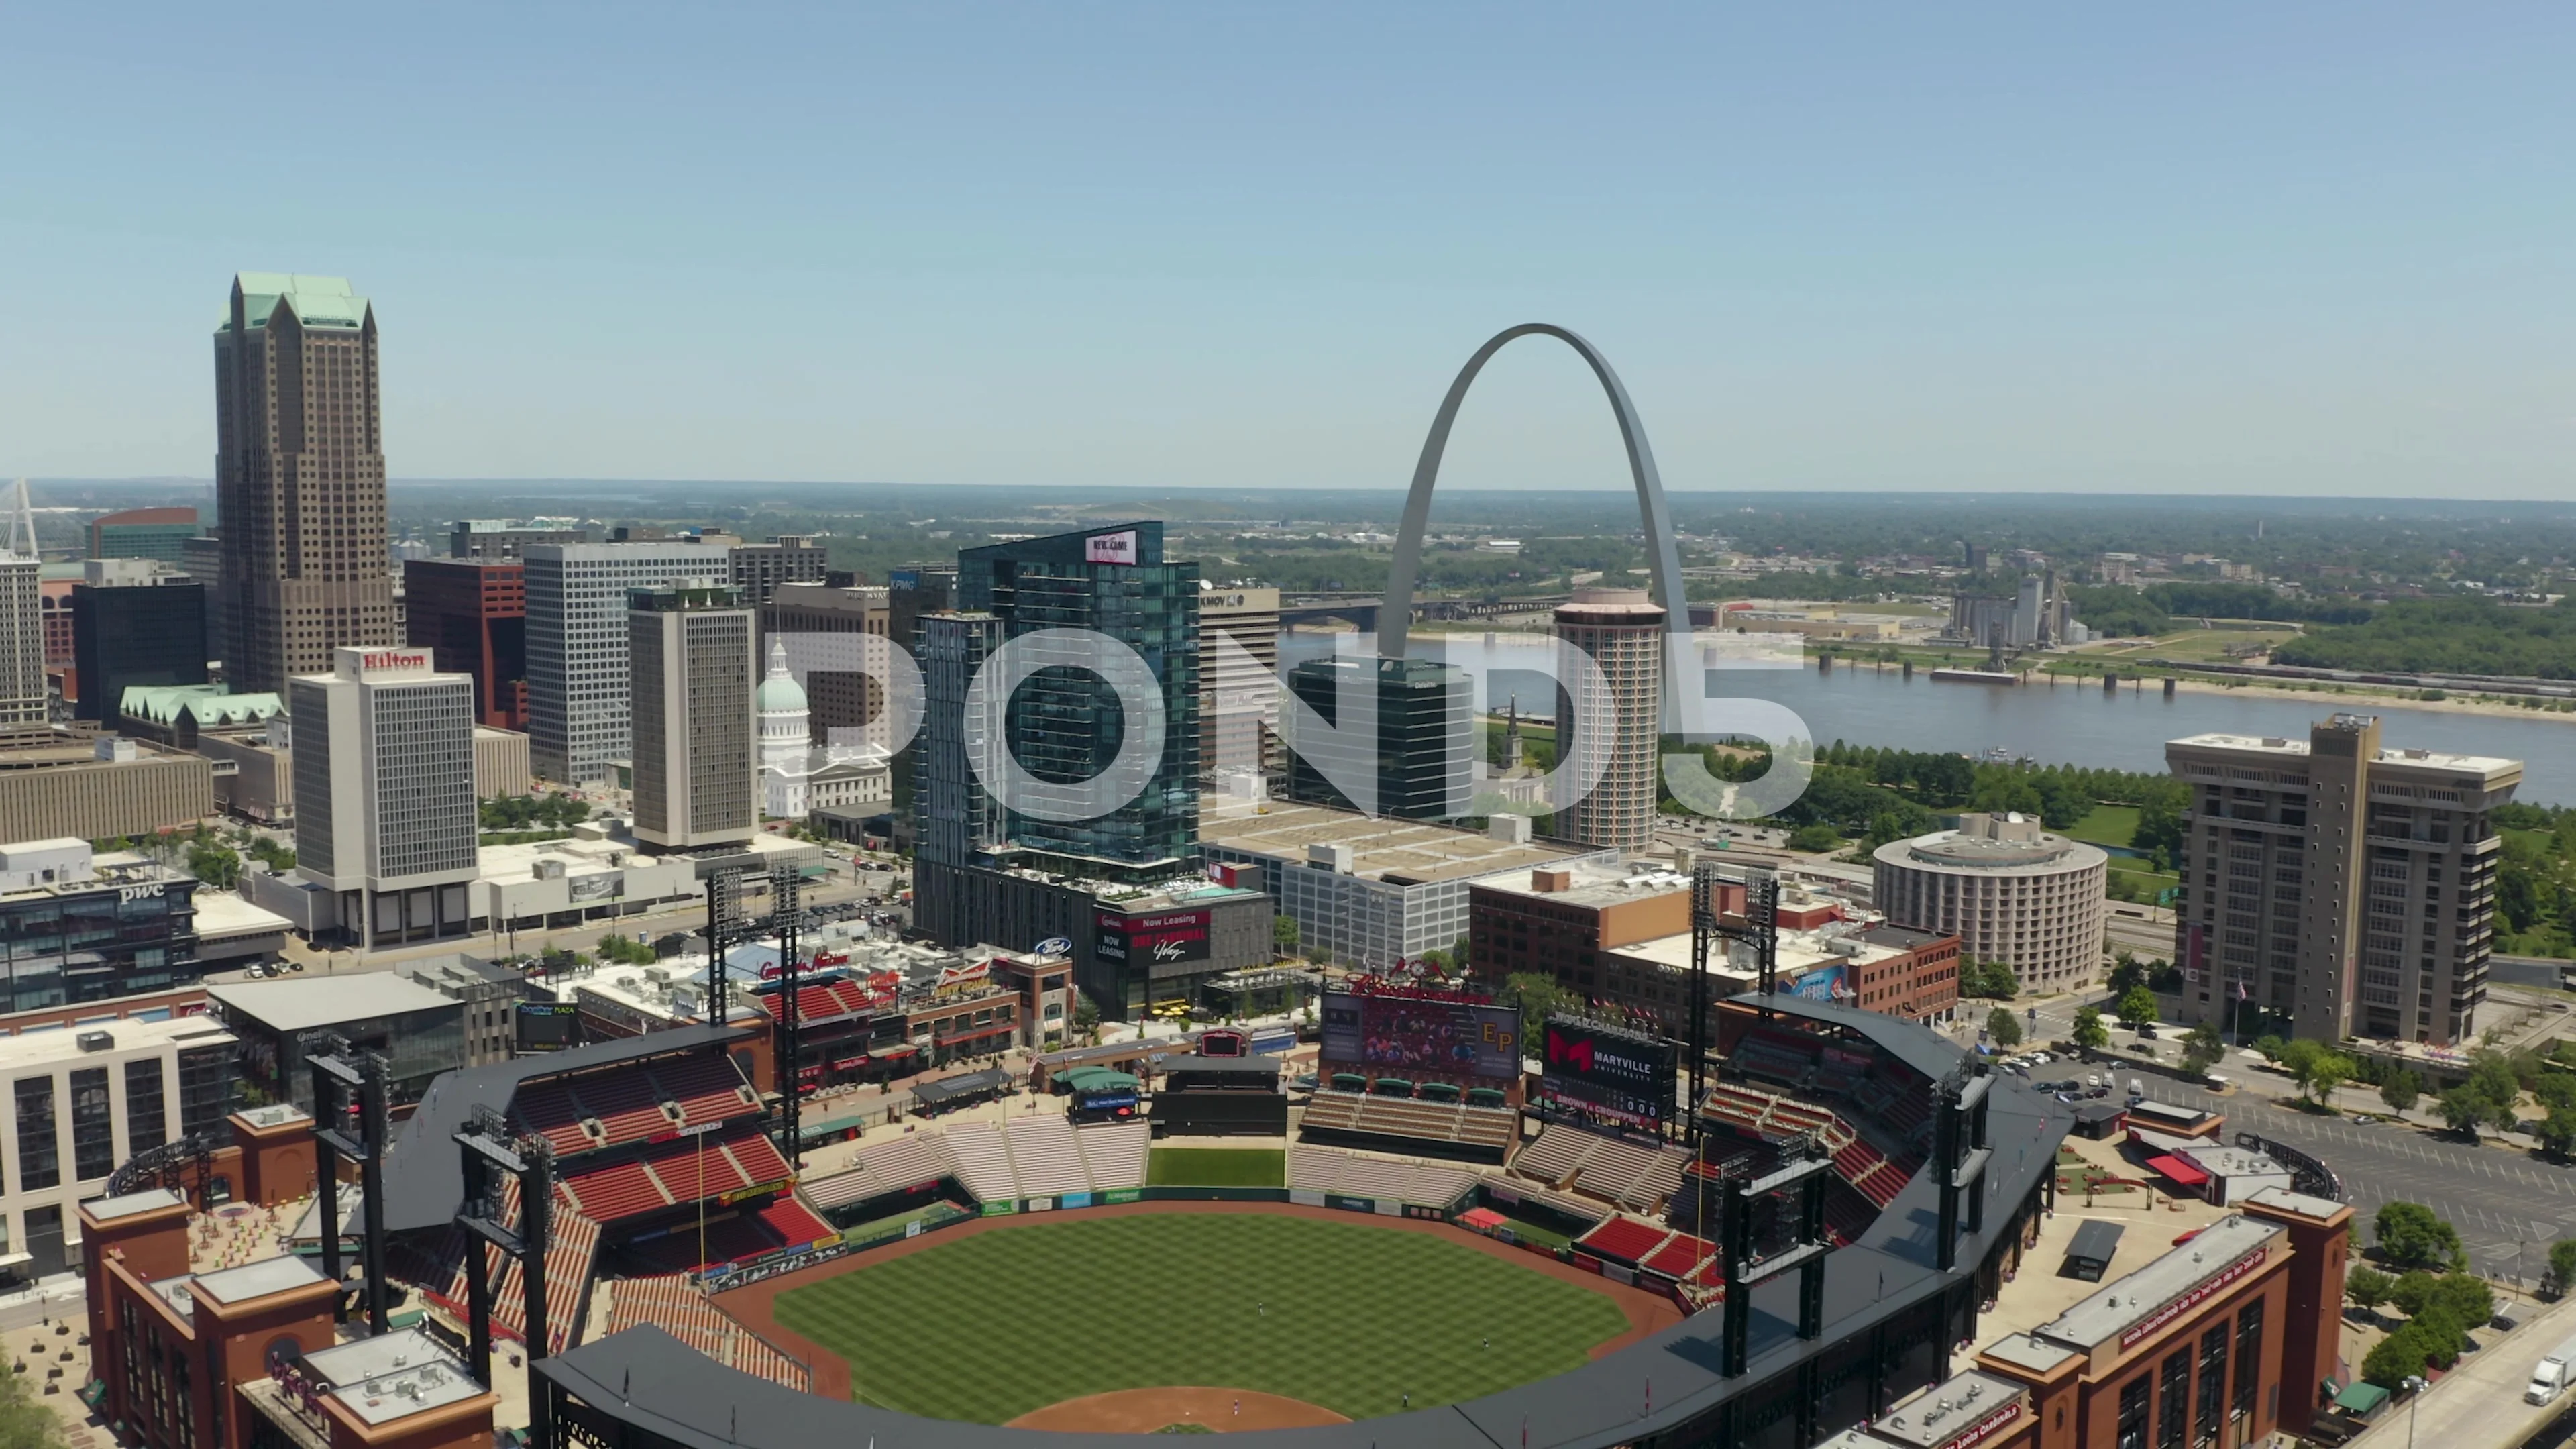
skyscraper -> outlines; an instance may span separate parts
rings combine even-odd
[[[728,584],[692,579],[676,586],[631,590],[627,628],[633,707],[633,828],[637,840],[676,850],[749,841],[759,827],[755,714],[754,615]]]
[[[42,567],[25,478],[16,482],[5,541],[0,539],[0,733],[42,728],[47,721],[46,634],[41,582]]]
[[[1202,588],[1200,606],[1201,769],[1211,778],[1221,770],[1246,769],[1263,774],[1275,765],[1278,752],[1280,682],[1277,676],[1280,592],[1269,587]],[[1242,647],[1250,662],[1219,648],[1227,639]]]
[[[1289,684],[1296,697],[1326,723],[1344,727],[1332,732],[1305,732],[1290,740],[1288,793],[1291,799],[1399,818],[1438,819],[1467,814],[1472,804],[1475,733],[1472,718],[1472,681],[1464,670],[1425,659],[1330,658],[1305,661],[1292,670]],[[1370,688],[1373,675],[1377,710],[1373,733],[1359,719],[1343,719],[1338,697],[1345,685],[1355,692]],[[1374,779],[1374,800],[1354,800],[1336,780]]]
[[[945,943],[986,938],[971,878],[1018,866],[1080,881],[1137,884],[1166,880],[1189,871],[1197,837],[1199,589],[1196,564],[1164,561],[1160,523],[1140,522],[966,550],[960,555],[953,611],[920,615],[914,648],[923,676],[924,714],[912,751],[917,924]],[[1113,811],[1054,819],[1094,777],[1117,781],[1126,720],[1121,699],[1104,677],[1079,667],[1039,667],[1014,690],[988,684],[977,717],[967,714],[973,683],[991,659],[1013,641],[1056,629],[1093,631],[1132,651],[1144,666],[1163,739],[1140,790]],[[1003,743],[1029,780],[1019,799],[1002,799],[973,773],[978,741]]]
[[[472,685],[464,675],[437,673],[426,649],[337,649],[332,672],[288,680],[296,806],[297,875],[320,897],[307,929],[366,949],[466,935],[473,923],[470,886],[478,864]]]
[[[208,682],[203,585],[160,576],[141,560],[90,560],[87,580],[73,586],[71,611],[75,641],[75,719],[100,721],[111,732],[119,727],[124,693],[129,686],[194,685]],[[115,563],[141,565],[140,579],[121,579]]]
[[[522,731],[528,728],[525,567],[515,558],[419,559],[405,561],[405,626],[409,645],[431,649],[438,669],[470,675],[474,682],[478,722],[493,728]]]
[[[1197,838],[1199,583],[1197,564],[1165,562],[1160,522],[1142,521],[961,551],[956,600],[959,612],[988,612],[1001,622],[1002,644],[1045,630],[1090,630],[1132,650],[1153,678],[1163,730],[1161,751],[1142,792],[1115,811],[1097,819],[1053,820],[1005,807],[1003,838],[1014,849],[1057,858],[1066,869],[1113,878],[1155,879],[1187,866]],[[1046,668],[1035,673],[1011,695],[1005,720],[1009,745],[1040,791],[1089,780],[1111,769],[1124,747],[1121,699],[1105,678],[1081,668]]]
[[[2223,1021],[2232,1004],[2288,1017],[2297,1038],[2334,1042],[2352,1034],[2450,1045],[2474,1039],[2476,1009],[2485,997],[2501,840],[2488,812],[2509,801],[2524,772],[2518,760],[2383,747],[2377,717],[2343,714],[2313,726],[2307,741],[2205,733],[2167,743],[2168,767],[2192,789],[2179,865],[2183,895],[2176,911],[2176,958],[2184,973],[2183,1010],[2191,1020]]]
[[[185,562],[185,542],[199,534],[198,511],[191,507],[157,507],[111,512],[90,520],[88,558],[147,558],[178,566]]]
[[[1567,798],[1558,799],[1551,834],[1581,843],[1634,849],[1652,845],[1656,813],[1667,613],[1642,589],[1582,588],[1553,615],[1559,640],[1591,657],[1603,676],[1597,685],[1566,678],[1556,717],[1558,764]],[[1587,793],[1579,783],[1598,763],[1600,779]]]
[[[389,554],[385,462],[382,446],[377,327],[370,304],[339,278],[244,272],[236,276],[226,313],[216,333],[217,483],[227,678],[240,690],[277,691],[289,676],[328,672],[338,646],[387,647],[399,638]]]
[[[628,758],[631,742],[627,616],[629,590],[664,587],[689,578],[725,577],[729,572],[726,553],[688,541],[658,540],[588,544],[530,544],[521,556],[526,596],[525,634],[531,764],[545,780],[576,784],[607,779],[617,762]]]

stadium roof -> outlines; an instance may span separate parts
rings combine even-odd
[[[485,1105],[506,1113],[520,1084],[743,1039],[752,1034],[744,1028],[693,1025],[444,1073],[434,1080],[386,1158],[383,1170],[386,1227],[394,1233],[443,1226],[453,1221],[464,1188],[455,1134],[466,1126],[475,1107]]]
[[[957,1100],[1006,1089],[1013,1082],[1013,1074],[1001,1068],[990,1068],[964,1075],[917,1085],[911,1089],[914,1098],[925,1105],[938,1106]]]
[[[1937,1174],[1919,1171],[1854,1243],[1825,1258],[1822,1340],[1800,1341],[1797,1274],[1784,1274],[1754,1286],[1748,1372],[1733,1380],[1720,1375],[1723,1314],[1704,1312],[1561,1375],[1441,1408],[1329,1426],[1261,1431],[1261,1442],[1275,1449],[1485,1449],[1525,1440],[1534,1449],[1610,1449],[1700,1423],[1731,1397],[1768,1395],[1801,1362],[1920,1312],[1929,1297],[1958,1290],[2012,1229],[2008,1207],[1987,1212],[1983,1229],[1960,1236],[1956,1269],[1937,1268]],[[1138,1434],[1124,1447],[1099,1434],[1065,1434],[926,1419],[800,1393],[720,1365],[658,1329],[639,1326],[537,1361],[530,1367],[599,1411],[688,1449],[792,1449],[816,1443],[859,1443],[873,1436],[906,1449],[1158,1449],[1163,1439]],[[2073,1117],[2071,1111],[2013,1078],[1996,1077],[1988,1090],[1989,1180],[1999,1205],[2019,1204],[2037,1190]],[[1923,1027],[1873,1013],[1781,999],[1782,1014],[1847,1025],[1933,1078],[1945,1075],[1964,1055]],[[1645,1382],[1653,1384],[1650,1407],[1640,1395]]]
[[[1958,1049],[1923,1027],[1883,1013],[1780,993],[1766,997],[1757,992],[1743,992],[1729,999],[1734,1003],[1773,1010],[1781,1015],[1841,1027],[1858,1034],[1927,1078],[1938,1080],[1955,1068],[1964,1057]]]

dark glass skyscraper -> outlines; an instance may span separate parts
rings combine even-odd
[[[1473,794],[1472,680],[1464,670],[1430,660],[1330,659],[1304,661],[1291,671],[1290,687],[1296,698],[1328,724],[1348,726],[1328,735],[1306,730],[1291,740],[1289,798],[1343,808],[1366,808],[1378,816],[1435,820],[1469,813]],[[1361,720],[1342,721],[1337,697],[1346,678],[1359,690],[1374,673],[1377,715],[1372,739]],[[1349,781],[1375,777],[1375,801],[1356,801],[1325,775],[1327,769]]]
[[[204,587],[193,583],[145,585],[100,585],[83,582],[72,586],[72,610],[77,688],[75,718],[100,721],[113,731],[121,719],[121,699],[127,686],[188,685],[207,683],[208,646]]]

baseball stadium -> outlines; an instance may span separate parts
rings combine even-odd
[[[1240,1033],[1209,1031],[1108,1069],[1068,1052],[990,1090],[985,1110],[880,1127],[801,1175],[769,1135],[743,1027],[691,1026],[465,1070],[440,1078],[384,1157],[380,1193],[387,1271],[445,1321],[482,1320],[529,1357],[532,1428],[596,1449],[862,1444],[1034,1449],[1054,1435],[1254,1432],[1303,1446],[1812,1444],[1943,1378],[2049,1203],[2063,1110],[1907,1021],[1821,1001],[1751,995],[1716,1004],[1709,1073],[1694,1101],[1675,1044],[1609,1021],[1552,1017],[1541,1045],[1473,996],[1403,989],[1325,997],[1319,1082],[1292,1117],[1289,1085]],[[475,1222],[530,1227],[520,1175],[479,1173],[456,1143],[478,1135],[545,1180],[551,1208],[515,1257]]]

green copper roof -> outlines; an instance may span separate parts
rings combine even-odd
[[[199,727],[260,722],[284,711],[279,695],[269,692],[232,694],[224,684],[126,687],[120,701],[120,714],[165,726],[174,725],[183,711],[192,713]]]
[[[292,307],[299,320],[309,326],[359,327],[364,322],[369,299],[354,294],[346,278],[284,273],[242,272],[236,275],[236,285],[243,295],[246,326],[255,329],[264,326],[281,297]],[[228,305],[218,327],[228,327],[231,319]]]

